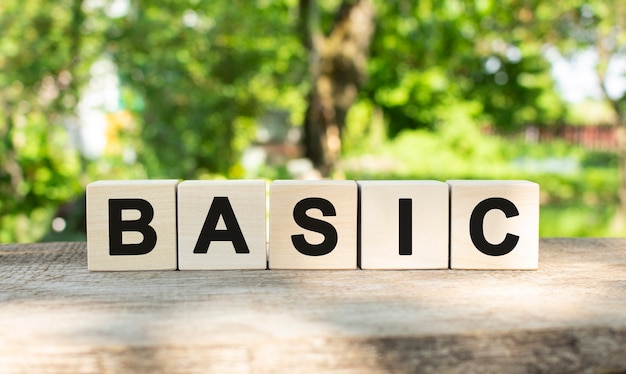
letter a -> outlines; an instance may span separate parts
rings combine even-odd
[[[228,241],[232,242],[236,253],[246,254],[250,252],[230,203],[227,197],[215,197],[212,203],[195,246],[193,253],[207,253],[211,241]],[[219,230],[216,228],[218,224],[220,216],[222,217],[226,228],[225,230]]]

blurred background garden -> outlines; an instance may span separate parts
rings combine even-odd
[[[527,179],[541,184],[541,236],[624,236],[626,225],[626,0],[585,1],[505,0],[160,0],[1,0],[0,7],[0,243],[84,239],[84,189],[89,182],[104,179],[322,178],[380,179]]]

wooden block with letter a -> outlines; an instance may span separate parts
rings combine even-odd
[[[448,246],[448,210],[449,199],[448,184],[438,181],[422,181],[406,180],[404,181],[358,181],[360,208],[360,265],[362,269],[447,269],[449,257]]]
[[[452,269],[538,269],[539,185],[528,181],[505,180],[501,181],[479,180],[452,180],[448,182],[450,189],[450,252]]]
[[[184,181],[178,185],[178,258],[180,270],[258,269],[267,269],[266,240],[266,182],[262,180],[224,180],[222,181]]]
[[[274,181],[270,186],[269,269],[356,269],[357,263],[357,186],[355,181],[336,181],[323,180],[319,181]]]
[[[176,250],[176,192],[177,180],[141,180],[125,181],[98,181],[87,185],[87,229],[88,269],[94,271],[149,270],[175,270],[177,265]]]

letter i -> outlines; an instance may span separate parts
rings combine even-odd
[[[412,199],[402,198],[399,201],[399,255],[412,255]]]

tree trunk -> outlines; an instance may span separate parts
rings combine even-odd
[[[335,20],[332,30],[328,36],[324,36],[320,30],[315,0],[300,0],[300,12],[305,41],[310,53],[310,70],[312,86],[304,124],[304,146],[306,155],[324,177],[331,175],[335,168],[341,152],[341,137],[349,108],[357,98],[358,90],[365,78],[368,52],[375,26],[375,9],[369,0],[343,1]]]
[[[612,225],[612,231],[619,235],[624,235],[626,224],[626,116],[620,115],[622,111],[616,111],[616,129],[615,133],[616,135],[618,167],[618,192],[617,190],[618,203]]]
[[[618,181],[617,196],[618,202],[611,226],[611,231],[616,234],[623,235],[626,227],[626,113],[621,105],[625,97],[614,99],[609,94],[606,84],[606,71],[609,61],[616,51],[608,51],[601,46],[595,47],[598,53],[600,62],[596,68],[596,72],[605,101],[608,102],[613,111],[614,116],[613,123],[616,139],[616,152],[618,163]]]
[[[622,93],[621,97],[614,97],[610,95],[607,85],[607,72],[611,60],[621,55],[623,48],[623,40],[625,36],[626,24],[623,14],[626,9],[624,2],[616,2],[610,14],[606,15],[606,20],[611,27],[602,27],[600,23],[594,27],[594,49],[597,54],[597,60],[595,68],[600,88],[605,102],[609,104],[613,112],[613,125],[616,137],[616,154],[618,162],[618,177],[617,198],[618,202],[612,224],[611,231],[620,236],[626,232],[626,93]]]

